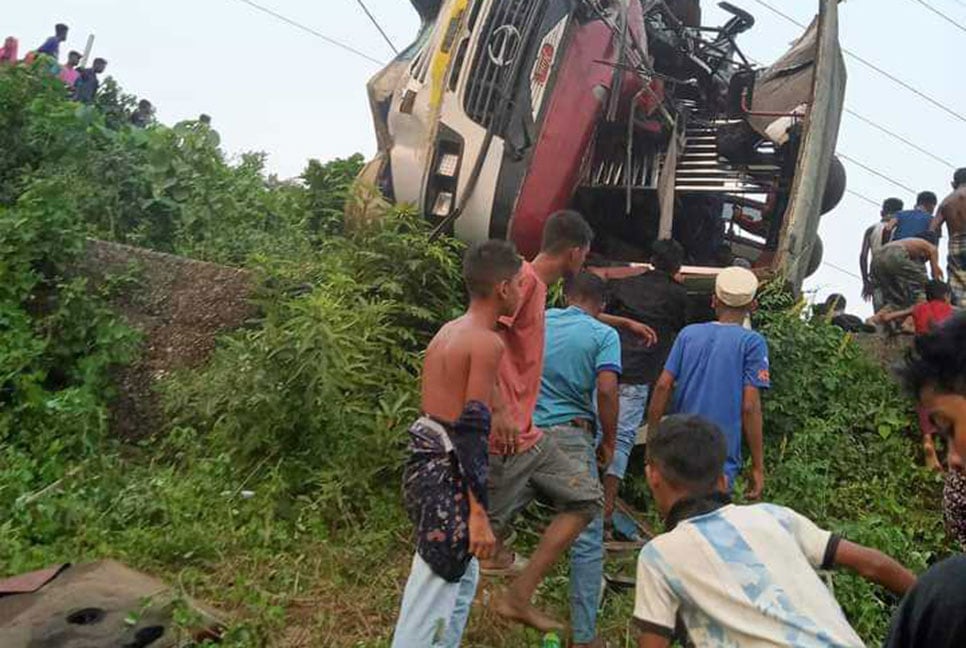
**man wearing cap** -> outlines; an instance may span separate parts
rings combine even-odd
[[[746,495],[749,499],[759,499],[764,485],[764,466],[760,390],[770,388],[768,349],[764,336],[743,327],[744,320],[756,307],[757,278],[750,270],[730,266],[717,276],[712,304],[717,316],[717,321],[685,327],[676,339],[662,373],[655,386],[648,415],[649,430],[655,430],[668,410],[673,398],[673,412],[700,416],[718,425],[724,432],[727,442],[727,457],[724,468],[729,490],[733,489],[736,478],[742,467],[742,435],[747,441],[753,459],[749,489]]]

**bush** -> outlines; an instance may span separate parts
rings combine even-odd
[[[84,240],[76,220],[76,208],[58,183],[37,183],[12,207],[0,207],[0,405],[0,440],[20,446],[45,449],[44,442],[55,439],[60,449],[79,444],[86,449],[97,442],[105,430],[105,405],[109,393],[108,370],[114,365],[131,361],[135,357],[137,336],[114,315],[99,296],[91,293],[82,279],[69,275],[68,268],[83,250]]]
[[[918,572],[950,550],[942,525],[939,507],[942,486],[934,475],[918,467],[913,445],[905,434],[915,427],[910,403],[887,372],[873,363],[850,337],[821,318],[803,318],[804,305],[771,288],[763,296],[757,326],[769,341],[773,386],[764,399],[766,442],[766,498],[794,509],[851,540],[880,549]],[[896,598],[856,576],[836,575],[836,593],[854,627],[870,643],[882,643]]]
[[[405,428],[419,411],[418,373],[420,353],[439,323],[457,313],[463,298],[456,247],[452,242],[429,243],[423,223],[400,212],[380,227],[347,237],[328,237],[316,261],[301,264],[278,260],[265,266],[266,286],[259,300],[265,314],[260,327],[229,336],[217,351],[210,366],[199,373],[184,375],[170,390],[169,409],[176,424],[194,429],[215,446],[251,466],[267,457],[284,457],[283,472],[294,494],[312,492],[317,502],[331,504],[331,519],[339,519],[367,508],[373,495],[385,495],[387,484],[395,491],[402,461]]]

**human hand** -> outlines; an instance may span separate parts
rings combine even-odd
[[[745,494],[746,499],[753,501],[759,500],[761,498],[764,487],[765,478],[763,467],[752,467],[750,477],[750,482],[747,490]]]
[[[491,435],[494,440],[494,446],[499,454],[510,455],[516,454],[519,434],[519,430],[514,424],[510,417],[502,411],[496,411],[493,415],[491,425]]]
[[[470,552],[477,558],[483,560],[488,560],[494,556],[497,544],[496,538],[493,532],[487,515],[485,511],[480,510],[479,512],[471,512],[469,523],[469,530]]]
[[[933,276],[934,280],[939,281],[944,281],[944,274],[942,270],[939,266],[933,266]]]
[[[629,320],[627,326],[629,332],[643,340],[646,346],[652,346],[656,344],[658,340],[658,337],[655,331],[650,327],[637,321]]]
[[[601,470],[606,470],[610,465],[613,459],[615,451],[614,443],[610,443],[610,444],[602,442],[598,446],[596,453],[598,465]]]

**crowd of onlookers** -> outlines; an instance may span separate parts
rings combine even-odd
[[[874,304],[874,316],[865,322],[845,312],[846,300],[840,295],[830,296],[823,309],[832,322],[849,331],[882,331],[923,336],[953,317],[959,309],[966,307],[966,167],[954,172],[951,192],[941,203],[934,192],[924,191],[917,195],[915,207],[907,211],[899,198],[888,198],[883,202],[879,221],[864,232],[860,257],[860,268],[863,280],[863,296]],[[919,407],[919,416],[926,467],[946,473],[943,506],[947,527],[959,543],[966,547],[966,479],[956,467],[959,458],[950,453],[946,461],[947,471],[935,447],[936,428],[926,408]],[[944,230],[948,236],[947,265],[945,275],[939,261],[939,246]]]
[[[678,279],[685,251],[674,239],[655,242],[650,267],[584,268],[593,233],[580,214],[569,211],[553,214],[546,223],[541,251],[531,263],[520,259],[510,243],[492,240],[470,248],[463,262],[470,302],[467,314],[443,327],[426,350],[421,417],[410,427],[411,453],[405,476],[405,505],[416,527],[417,546],[393,638],[393,647],[459,646],[481,573],[509,577],[508,586],[490,598],[489,608],[500,616],[549,632],[564,626],[532,604],[533,595],[555,562],[569,550],[571,646],[586,648],[605,646],[597,628],[605,548],[616,538],[639,548],[634,614],[641,648],[664,648],[677,639],[698,646],[864,645],[817,570],[845,567],[905,598],[895,616],[887,646],[966,646],[966,616],[958,606],[966,602],[966,557],[952,557],[918,578],[895,559],[824,530],[790,508],[758,502],[766,491],[761,392],[771,384],[767,342],[750,324],[759,286],[755,273],[735,264],[718,272],[711,301],[714,321],[687,325],[688,298]],[[948,316],[948,292],[930,283],[928,305],[907,314],[923,328],[903,375],[934,435],[947,439],[949,472],[961,474],[966,450],[966,318]],[[620,527],[613,502],[631,453],[643,432],[646,449],[645,479],[664,523],[664,532],[645,543]],[[528,560],[510,549],[515,517],[537,497],[553,506],[555,514]],[[548,287],[564,279],[566,306],[547,310]],[[742,471],[746,471],[743,507],[730,502]],[[829,315],[838,319],[845,309],[833,301]],[[742,444],[750,449],[751,461],[745,466]]]
[[[966,306],[966,167],[954,172],[951,193],[940,203],[935,193],[925,190],[918,195],[913,209],[905,210],[902,199],[886,198],[881,209],[879,222],[867,229],[863,237],[860,261],[864,297],[873,303],[875,315],[870,323],[880,325],[895,323],[913,333],[915,329],[911,309],[926,300],[926,291],[930,278],[927,274],[927,265],[932,279],[949,285],[949,302],[956,307]],[[939,264],[939,244],[945,226],[948,236],[947,278]]]
[[[69,28],[66,24],[56,24],[54,34],[48,38],[36,49],[28,51],[22,59],[19,58],[19,40],[9,35],[0,49],[0,65],[33,64],[40,59],[50,62],[50,73],[61,80],[68,91],[72,99],[85,104],[93,104],[100,87],[99,76],[106,70],[108,62],[102,58],[94,58],[89,67],[84,60],[85,55],[78,51],[72,50],[68,52],[64,63],[60,64],[61,46],[68,40]],[[130,123],[137,127],[145,127],[154,121],[154,110],[150,101],[142,99],[130,116]]]

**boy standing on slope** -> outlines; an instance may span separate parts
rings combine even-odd
[[[417,546],[392,644],[393,648],[438,647],[452,648],[459,645],[480,575],[477,558],[489,558],[497,544],[487,514],[488,449],[490,425],[490,408],[504,345],[496,331],[499,318],[514,313],[519,302],[522,261],[509,242],[489,241],[473,247],[465,254],[463,272],[471,303],[465,315],[443,326],[426,350],[422,380],[422,416],[409,428],[411,456],[404,475],[405,506],[416,528]]]
[[[763,425],[760,390],[770,388],[770,376],[767,342],[759,333],[745,329],[743,323],[756,306],[757,278],[750,270],[731,266],[717,276],[713,303],[718,321],[688,326],[683,329],[675,341],[663,371],[655,386],[648,418],[649,430],[655,430],[668,409],[673,394],[673,413],[700,415],[719,426],[724,433],[728,449],[724,470],[730,492],[742,467],[742,432],[747,440],[752,457],[752,469],[747,499],[760,498],[764,486]]]
[[[611,464],[617,432],[618,408],[618,378],[621,372],[621,347],[617,332],[597,319],[604,305],[606,294],[606,282],[594,273],[582,272],[569,281],[565,289],[568,308],[547,311],[544,362],[540,393],[533,420],[577,466],[584,466],[584,474],[579,478],[600,488],[599,468]],[[602,516],[598,514],[577,538],[571,550],[570,593],[573,648],[594,648],[604,645],[597,635],[597,615],[604,572],[604,537]],[[598,447],[595,431],[598,412],[602,439]]]
[[[845,541],[792,510],[769,503],[735,507],[724,494],[725,437],[716,425],[697,416],[672,416],[662,423],[648,438],[646,477],[667,530],[643,547],[638,561],[634,618],[641,631],[639,648],[667,648],[674,636],[679,613],[691,641],[696,647],[739,646],[750,648],[788,646],[819,646],[860,647],[864,644],[847,621],[839,605],[815,570],[843,566],[899,595],[905,593],[915,582],[915,575],[881,552]]]
[[[538,586],[555,562],[601,509],[602,495],[599,485],[588,478],[585,467],[574,461],[532,422],[540,389],[545,341],[545,311],[548,286],[575,275],[583,266],[594,236],[592,230],[580,214],[572,211],[561,211],[550,216],[544,227],[541,251],[533,261],[523,265],[520,303],[513,314],[500,320],[500,333],[507,350],[500,364],[490,446],[489,507],[491,523],[499,539],[505,538],[515,517],[539,494],[552,502],[558,513],[545,531],[529,562],[519,570],[515,555],[501,546],[494,558],[483,563],[484,574],[519,572],[507,589],[493,600],[490,607],[502,617],[529,625],[543,631],[561,629],[563,624],[536,609],[531,602]],[[627,328],[653,340],[655,332],[644,325],[627,319],[601,314],[601,321],[619,328]]]

